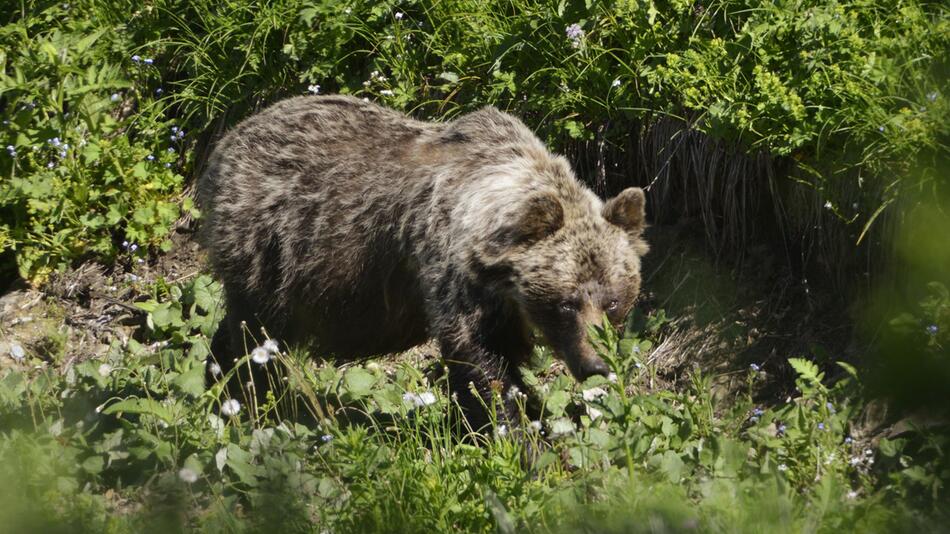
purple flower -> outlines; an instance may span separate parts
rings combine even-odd
[[[142,61],[147,65],[152,65],[154,61],[152,58],[146,58]]]
[[[572,47],[579,48],[582,42],[585,33],[579,24],[575,23],[567,27],[565,31],[567,37],[571,42]]]
[[[322,435],[320,439],[325,443],[328,443],[334,439],[334,436],[333,436],[329,434],[324,434],[326,435]]]
[[[930,324],[932,325],[927,326],[926,330],[929,335],[934,336],[938,333],[939,329],[937,325],[935,324]]]
[[[14,146],[12,145],[7,145],[6,149],[10,156],[15,156],[16,154],[16,150]]]
[[[141,57],[138,55],[133,55],[131,58],[132,61],[136,63],[140,62],[141,61]]]
[[[163,91],[163,88],[160,87],[155,90],[155,94],[158,96],[162,95]]]
[[[818,423],[817,428],[820,430],[825,430],[825,425],[823,422],[819,422],[821,423]]]
[[[845,444],[850,444],[854,441],[853,440],[851,436],[847,436],[844,441]]]
[[[750,369],[754,372],[758,372],[762,369],[761,368],[758,364],[753,363],[751,364],[750,365]]]

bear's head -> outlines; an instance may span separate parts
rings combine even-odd
[[[517,305],[526,322],[540,332],[547,343],[566,364],[579,381],[596,374],[607,376],[609,370],[605,362],[598,356],[588,340],[588,324],[601,324],[604,314],[619,329],[636,301],[640,288],[640,259],[649,249],[641,237],[645,224],[645,195],[641,188],[628,188],[603,204],[583,188],[566,195],[564,191],[539,191],[527,195],[507,224],[503,225],[494,236],[495,250],[505,267],[507,294]]]

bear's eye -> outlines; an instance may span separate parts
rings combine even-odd
[[[607,305],[605,309],[605,311],[612,312],[616,312],[619,308],[619,301],[615,299],[610,301]]]
[[[572,314],[578,312],[578,307],[576,303],[572,301],[563,301],[558,304],[558,309],[563,313],[568,314]]]

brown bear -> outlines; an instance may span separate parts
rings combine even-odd
[[[306,96],[283,100],[240,123],[218,143],[198,184],[198,199],[204,215],[200,234],[214,270],[224,283],[228,315],[211,348],[224,363],[245,352],[242,321],[253,331],[262,325],[272,337],[342,360],[398,352],[436,338],[449,373],[449,383],[473,428],[480,429],[490,421],[474,391],[487,402],[492,389],[522,386],[517,367],[526,363],[532,351],[532,333],[537,330],[578,380],[610,371],[587,342],[587,324],[599,323],[604,313],[619,326],[634,303],[640,287],[640,258],[648,249],[642,238],[645,199],[642,189],[630,188],[604,203],[576,179],[565,158],[550,153],[541,141],[519,120],[490,106],[445,123],[421,122],[384,107],[348,96]],[[512,395],[504,395],[503,420],[516,415]]]

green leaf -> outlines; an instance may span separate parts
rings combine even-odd
[[[192,397],[198,397],[205,392],[205,371],[203,366],[195,364],[192,368],[176,377],[171,383],[180,391]]]
[[[376,377],[361,367],[352,367],[345,372],[343,382],[342,389],[355,397],[362,397],[369,394],[372,386],[376,382]]]
[[[123,400],[111,405],[102,410],[102,413],[109,415],[123,413],[151,415],[157,417],[170,424],[174,422],[174,418],[171,411],[159,402],[153,399],[137,398]]]

